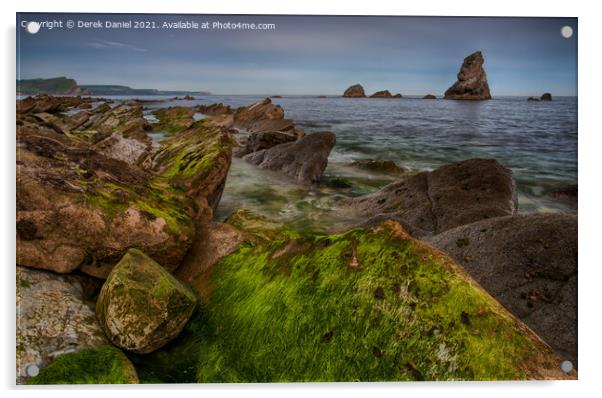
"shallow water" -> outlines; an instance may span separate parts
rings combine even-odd
[[[352,99],[336,97],[322,98],[302,96],[273,99],[274,103],[282,105],[288,118],[292,118],[297,126],[307,132],[332,131],[337,135],[337,142],[330,156],[325,177],[345,177],[354,181],[354,189],[334,190],[325,188],[310,190],[284,183],[277,175],[265,175],[255,167],[238,160],[234,162],[217,216],[223,217],[235,207],[250,207],[267,215],[296,220],[313,217],[315,209],[318,221],[324,218],[324,209],[341,196],[354,196],[374,190],[390,181],[387,177],[361,172],[347,166],[353,160],[370,158],[374,159],[393,160],[402,166],[415,170],[431,170],[442,165],[475,157],[494,158],[513,171],[519,190],[519,212],[572,211],[564,205],[553,200],[547,195],[550,190],[577,183],[577,97],[556,97],[550,102],[527,102],[525,97],[502,97],[480,102],[435,100],[424,100],[416,98],[390,99]],[[170,100],[146,104],[147,109],[178,105],[189,106],[221,102],[234,107],[251,104],[263,96],[205,96],[192,100]]]

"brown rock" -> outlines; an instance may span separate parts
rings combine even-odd
[[[382,90],[384,91],[378,91],[371,95],[370,98],[393,98],[392,94],[387,90]],[[400,93],[399,96],[401,96]]]
[[[424,96],[423,99],[437,99],[437,97],[436,96],[431,94],[428,94]]]
[[[540,100],[543,101],[552,101],[552,95],[549,93],[545,93],[541,96]]]
[[[86,282],[84,277],[71,275],[67,276],[16,266],[16,301],[17,311],[16,334],[16,353],[17,379],[21,384],[27,377],[27,365],[42,367],[47,365],[60,355],[108,343],[103,332],[96,320],[94,309],[86,293]]]
[[[298,137],[286,133],[276,132],[255,132],[248,137],[243,146],[236,151],[235,156],[238,157],[242,157],[250,153],[266,149],[285,143],[295,141]]]
[[[390,160],[381,160],[367,159],[365,160],[358,160],[351,163],[350,166],[358,168],[364,170],[386,174],[393,175],[402,175],[407,171],[400,167],[394,162]]]
[[[477,51],[464,59],[461,69],[457,76],[458,80],[444,94],[444,99],[469,100],[484,100],[491,99],[490,92],[485,71],[483,68],[484,60],[481,52]]]
[[[354,98],[366,97],[363,87],[359,84],[356,84],[351,86],[344,92],[343,97],[356,97]]]
[[[191,286],[199,298],[204,300],[208,299],[210,295],[212,286],[210,279],[213,268],[220,260],[234,252],[242,243],[251,239],[251,236],[228,224],[213,221],[197,225],[197,233],[195,241],[182,263],[176,272],[176,276],[182,281]]]
[[[252,153],[244,157],[245,160],[262,168],[281,172],[292,177],[300,183],[307,184],[317,182],[326,168],[329,154],[336,141],[336,136],[330,132],[321,132],[307,135],[296,141],[278,145],[271,148]]]
[[[511,171],[503,167],[496,160],[480,159],[473,159],[441,167],[432,172],[423,172],[409,176],[386,186],[375,193],[342,202],[341,211],[351,211],[355,218],[358,214],[365,217],[368,225],[373,225],[385,219],[393,219],[401,223],[409,232],[418,237],[434,234],[462,225],[483,219],[515,214],[517,206],[517,196],[515,184]]]
[[[570,360],[577,365],[577,216],[563,214],[525,214],[480,221],[446,231],[438,235],[427,238],[427,242],[444,251],[456,260],[472,277],[513,314],[521,319],[549,344],[564,359]]]

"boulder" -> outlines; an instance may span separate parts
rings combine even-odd
[[[462,225],[483,219],[515,214],[517,207],[517,195],[515,182],[510,171],[492,159],[470,159],[462,162],[444,166],[430,172],[423,172],[408,176],[386,186],[372,194],[342,201],[340,211],[349,212],[355,217],[365,217],[367,225],[373,225],[385,219],[393,219],[399,222],[415,236],[420,237],[438,233]]]
[[[336,141],[336,136],[330,132],[321,132],[306,135],[296,141],[278,145],[268,149],[258,151],[245,156],[244,159],[248,162],[262,168],[281,172],[293,178],[300,183],[307,184],[318,182],[328,163],[328,157]]]
[[[532,97],[528,97],[527,101],[533,101],[538,102],[539,100],[539,99]]]
[[[250,153],[274,147],[274,146],[289,142],[296,141],[298,137],[287,133],[277,132],[255,132],[250,135],[239,149],[235,153],[235,157],[242,157]]]
[[[96,314],[101,326],[112,343],[125,350],[144,354],[154,351],[166,344],[179,334],[192,314],[196,301],[195,294],[160,265],[138,249],[130,249],[114,268],[101,289],[96,306]]]
[[[357,98],[362,97],[366,97],[364,90],[364,88],[359,84],[355,84],[346,89],[343,95],[343,97],[355,97]]]
[[[485,71],[483,68],[484,60],[481,52],[478,51],[465,58],[457,77],[458,80],[445,92],[444,99],[467,100],[486,100],[491,99],[491,96]]]
[[[166,381],[176,377],[179,382],[258,382],[459,380],[574,379],[577,373],[564,374],[559,368],[559,358],[526,326],[514,317],[470,278],[453,260],[436,249],[413,239],[396,223],[389,221],[372,228],[359,228],[335,235],[302,235],[287,227],[272,240],[262,240],[242,245],[215,265],[210,278],[211,290],[203,305],[203,312],[192,319],[182,336],[138,365],[138,370],[161,368]],[[239,226],[244,232],[247,225],[257,231],[257,223],[240,222]]]
[[[424,96],[423,99],[437,99],[437,97],[436,96],[431,94],[428,94]]]
[[[357,160],[350,163],[351,166],[360,169],[368,171],[391,175],[403,175],[407,171],[400,167],[394,162],[390,160],[381,160],[367,159],[365,160]]]
[[[563,358],[577,364],[577,263],[578,249],[577,216],[564,214],[523,214],[484,220],[449,230],[435,236],[426,238],[427,242],[449,254],[484,288],[512,313],[523,321],[541,337]]]
[[[56,274],[17,266],[16,271],[16,373],[18,383],[23,383],[28,377],[27,366],[34,365],[41,369],[63,354],[101,345],[108,343],[95,317],[93,304],[89,301],[93,288],[88,288],[91,282],[81,276]]]
[[[540,100],[543,101],[552,101],[552,97],[551,93],[545,93],[541,96]]]

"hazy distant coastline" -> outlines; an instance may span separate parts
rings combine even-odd
[[[28,79],[16,80],[17,95],[36,95],[40,94],[59,95],[101,95],[105,96],[112,95],[139,95],[144,96],[155,95],[159,96],[163,95],[209,95],[212,93],[205,91],[179,91],[181,90],[167,91],[147,88],[139,89],[121,85],[78,85],[74,79],[63,77],[43,79]]]

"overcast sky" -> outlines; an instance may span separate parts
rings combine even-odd
[[[454,82],[463,58],[476,50],[482,50],[492,95],[539,95],[548,91],[556,95],[577,95],[577,18],[482,18],[274,16],[157,15],[95,14],[17,14],[17,77],[23,79],[65,76],[74,78],[80,84],[118,84],[138,88],[154,88],[166,90],[204,90],[219,94],[341,94],[350,84],[361,83],[368,93],[384,89],[408,95],[441,94]],[[154,21],[159,26],[165,21],[203,21],[274,23],[277,29],[264,31],[144,29],[42,29],[36,34],[28,34],[19,21],[43,21],[52,19],[77,21],[138,20]],[[569,25],[575,33],[568,40],[561,35],[561,27]]]

